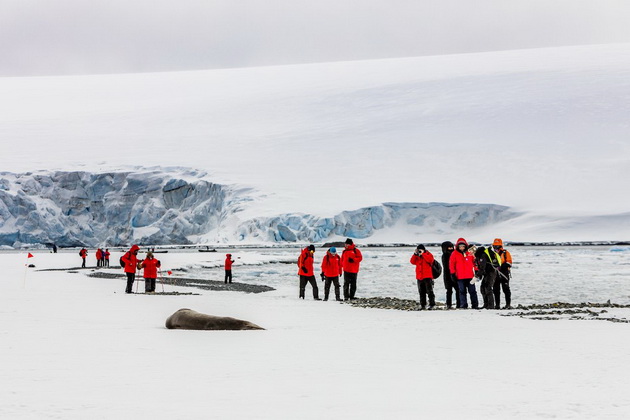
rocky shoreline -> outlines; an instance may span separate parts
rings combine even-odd
[[[496,311],[499,315],[509,317],[518,317],[539,320],[599,320],[620,323],[630,323],[630,319],[604,315],[609,314],[609,309],[629,309],[630,305],[615,304],[609,301],[605,303],[594,303],[590,302],[574,303],[558,302],[545,304],[519,305],[511,309]],[[417,300],[402,299],[387,297],[373,297],[369,298],[360,298],[344,302],[356,307],[409,311],[419,311],[419,304]],[[446,306],[438,301],[433,311],[447,311]]]

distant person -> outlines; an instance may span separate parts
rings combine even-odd
[[[352,239],[347,238],[345,242],[345,248],[342,254],[341,258],[344,281],[343,287],[344,293],[344,300],[348,301],[349,300],[355,299],[355,295],[357,287],[357,280],[360,264],[363,258],[361,252],[354,244]]]
[[[480,291],[482,296],[484,309],[495,309],[493,289],[501,262],[499,255],[492,249],[481,246],[475,252],[475,256],[476,264],[478,269],[477,273],[477,277],[481,279]]]
[[[79,255],[81,256],[82,260],[82,266],[80,267],[85,268],[86,266],[86,260],[88,253],[87,249],[83,248],[79,251]]]
[[[478,309],[478,300],[475,285],[470,282],[474,278],[475,274],[474,256],[468,250],[468,242],[463,238],[459,238],[456,243],[456,247],[449,260],[449,269],[453,280],[457,282],[460,296],[460,308],[468,309],[467,291],[471,298],[471,304],[473,309]]]
[[[227,253],[224,266],[225,270],[225,281],[224,279],[225,284],[230,283],[232,283],[232,265],[234,262],[234,260],[232,260],[232,254]]]
[[[442,252],[443,280],[446,291],[446,309],[452,309],[453,302],[452,297],[454,293],[456,300],[456,308],[460,308],[460,296],[457,282],[452,279],[449,264],[451,255],[454,250],[454,245],[451,241],[446,241],[441,244]]]
[[[420,297],[420,310],[425,310],[427,303],[427,294],[429,299],[429,311],[435,308],[435,295],[433,291],[433,276],[432,265],[434,261],[433,255],[427,250],[423,244],[419,244],[416,248],[410,260],[411,264],[415,265],[415,276],[417,281],[417,285]]]
[[[140,262],[138,262],[138,268],[144,268],[143,275],[145,282],[145,293],[154,293],[156,288],[156,281],[158,272],[158,268],[161,267],[161,262],[155,258],[153,253],[150,251],[146,253],[146,258]]]
[[[300,280],[299,287],[299,298],[305,299],[305,292],[306,284],[310,283],[312,287],[314,300],[321,300],[318,295],[318,288],[315,277],[313,268],[315,247],[314,245],[310,245],[303,249],[298,259],[298,265],[299,269],[298,272]]]
[[[102,263],[102,251],[99,247],[96,251],[95,256],[97,263],[97,267],[100,267]]]
[[[127,253],[124,254],[121,258],[121,262],[124,263],[124,271],[127,276],[127,284],[125,292],[129,294],[133,292],[133,285],[135,278],[136,271],[138,263],[137,255],[140,248],[134,244]]]
[[[108,249],[107,249],[103,252],[104,260],[104,265],[105,267],[109,267],[110,265],[110,255],[111,255]]]
[[[341,259],[337,252],[335,247],[331,247],[327,251],[326,255],[323,259],[321,264],[322,276],[325,282],[324,289],[324,301],[328,301],[331,284],[334,284],[336,301],[341,301],[340,292],[340,287],[339,278],[342,273]]]
[[[511,278],[512,258],[511,253],[504,248],[502,239],[496,238],[493,242],[492,246],[496,253],[497,252],[501,259],[501,264],[497,280],[494,285],[494,291],[495,309],[499,309],[500,305],[501,289],[503,289],[506,304],[504,309],[511,309],[511,292],[509,282]]]
[[[53,243],[52,245],[53,253],[57,253],[58,250],[56,244]]]

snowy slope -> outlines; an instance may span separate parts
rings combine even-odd
[[[36,78],[0,78],[0,167],[6,171],[19,172],[46,169],[98,172],[138,166],[176,166],[208,172],[214,183],[256,188],[260,197],[241,213],[244,220],[296,212],[329,218],[342,212],[389,202],[496,203],[536,217],[585,218],[589,232],[599,234],[600,216],[614,215],[625,224],[615,239],[625,239],[630,198],[624,193],[630,173],[630,45],[623,44],[307,65],[172,73]],[[525,224],[503,231],[524,233],[514,240],[536,240],[545,235],[561,241],[566,236],[579,236],[580,224],[552,223],[538,233]]]

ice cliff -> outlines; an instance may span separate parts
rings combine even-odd
[[[341,213],[333,217],[321,217],[305,214],[280,214],[276,216],[241,220],[238,213],[246,206],[255,206],[257,198],[254,190],[230,185],[222,185],[211,182],[206,174],[191,170],[144,170],[99,173],[75,172],[0,173],[0,245],[18,247],[24,244],[56,244],[60,246],[118,246],[132,243],[145,244],[186,244],[207,241],[236,242],[320,242],[335,236],[367,238],[382,229],[397,226],[415,227],[435,233],[485,226],[512,218],[517,215],[507,207],[489,204],[403,203],[390,203]]]

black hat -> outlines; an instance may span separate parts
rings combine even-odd
[[[351,245],[353,244],[353,240],[349,238],[347,238],[345,242],[345,244]]]
[[[308,249],[311,251],[315,251],[315,246],[311,244],[311,245],[308,246]]]
[[[417,247],[417,249],[426,250],[425,246],[423,244],[419,244]]]

